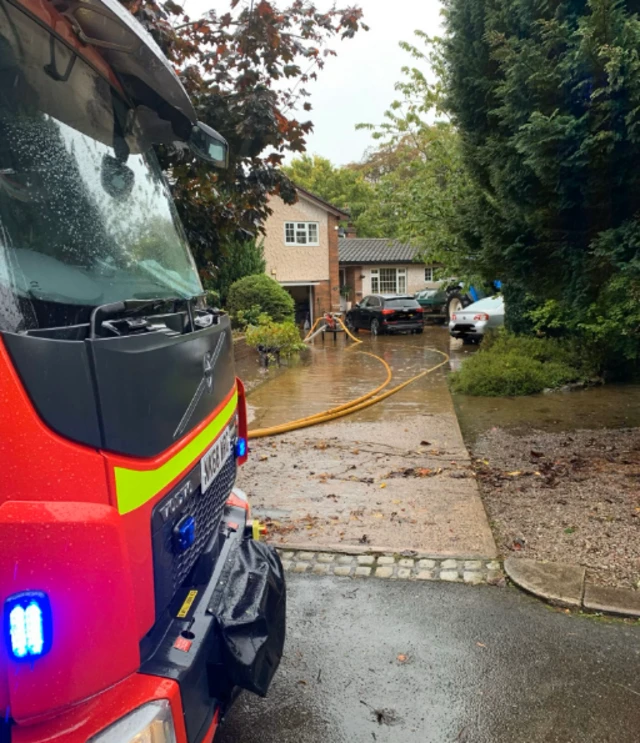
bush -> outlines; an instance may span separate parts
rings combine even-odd
[[[275,322],[293,321],[294,313],[294,301],[290,294],[274,280],[262,274],[245,277],[234,283],[229,290],[227,302],[227,307],[232,316],[236,316],[240,312],[253,311],[257,307],[261,313],[265,313]]]
[[[289,321],[281,323],[276,323],[268,319],[261,318],[260,324],[247,326],[245,338],[247,345],[269,355],[276,356],[289,356],[307,347],[302,341],[299,330],[293,322]]]
[[[241,330],[245,330],[249,326],[263,325],[271,321],[270,316],[262,311],[260,307],[255,305],[247,310],[238,310],[233,317],[235,327]]]
[[[586,382],[595,375],[596,369],[574,343],[552,339],[517,336],[504,332],[486,339],[479,351],[463,363],[461,370],[450,375],[450,385],[454,392],[479,396],[519,396],[538,393],[549,388],[553,389],[569,383]]]
[[[205,301],[208,307],[215,308],[219,308],[221,305],[221,298],[219,292],[214,289],[205,289]]]

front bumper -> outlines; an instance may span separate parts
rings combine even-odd
[[[226,506],[221,526],[223,544],[207,581],[190,585],[178,594],[170,606],[168,615],[145,640],[145,656],[139,671],[105,691],[51,719],[35,724],[11,725],[10,743],[84,743],[143,704],[160,699],[169,699],[178,743],[211,743],[219,720],[238,693],[238,674],[230,670],[230,656],[224,645],[224,605],[243,600],[243,615],[251,620],[252,606],[246,602],[247,592],[239,596],[245,586],[237,587],[246,571],[242,562],[239,567],[236,556],[247,542],[251,529],[245,495],[235,489]],[[282,605],[277,607],[281,622],[270,622],[269,633],[284,632],[284,585],[282,581]],[[277,636],[266,664],[276,670],[282,647]],[[259,564],[247,577],[246,583],[254,589],[260,578]],[[274,552],[269,571],[278,572],[279,560]],[[270,606],[273,615],[275,596],[261,602]],[[114,627],[113,643],[118,643],[118,630]],[[258,637],[255,644],[264,643],[265,637]],[[270,677],[265,681],[263,672],[260,682],[268,684]]]

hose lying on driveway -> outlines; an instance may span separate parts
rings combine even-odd
[[[278,435],[313,426],[343,417],[367,408],[386,399],[409,385],[435,371],[449,362],[449,355],[436,349],[428,349],[443,356],[444,360],[438,364],[418,374],[395,387],[380,394],[384,388],[388,386],[392,378],[392,372],[386,361],[380,357],[367,352],[363,352],[381,362],[387,370],[387,377],[384,383],[368,393],[351,401],[322,412],[292,421],[267,428],[249,431],[248,438],[254,439]],[[340,318],[337,318],[347,334],[358,343],[362,342],[353,336]]]

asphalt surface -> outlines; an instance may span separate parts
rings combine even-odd
[[[400,581],[360,580],[291,575],[288,588],[288,637],[284,659],[266,700],[247,695],[241,697],[222,726],[216,743],[515,743],[601,743],[637,743],[640,739],[640,626],[564,614],[510,588]]]

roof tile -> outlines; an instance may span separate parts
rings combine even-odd
[[[403,243],[398,240],[387,238],[339,238],[339,262],[344,263],[396,263],[400,262],[409,263],[415,261],[418,253],[418,248],[408,243]]]

